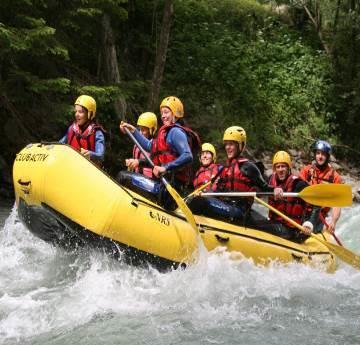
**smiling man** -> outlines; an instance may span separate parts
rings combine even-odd
[[[225,163],[215,187],[217,191],[224,192],[253,192],[257,190],[268,192],[273,192],[275,188],[268,186],[256,164],[242,155],[246,145],[246,132],[241,126],[231,126],[225,130],[223,137],[223,142],[227,157],[226,163]],[[235,222],[243,225],[257,227],[259,224],[257,213],[251,209],[253,202],[253,198],[243,197],[239,198],[225,197],[220,198],[212,197],[195,197],[189,206],[195,214],[201,214],[206,216],[231,222]],[[261,222],[267,221],[264,217]]]
[[[330,159],[332,148],[328,142],[323,140],[318,140],[310,147],[314,154],[314,161],[310,164],[304,167],[300,172],[300,177],[311,185],[323,183],[342,183],[341,177],[330,164]],[[324,208],[314,207],[312,214],[313,222],[315,225],[314,232],[321,232],[325,226],[326,230],[333,234],[338,220],[339,220],[341,213],[341,208],[335,206],[332,210],[331,222],[327,223],[326,218],[331,208]]]
[[[313,224],[305,219],[308,214],[308,206],[301,198],[291,197],[282,198],[283,192],[297,193],[302,191],[308,184],[298,177],[291,173],[292,164],[290,155],[285,151],[278,151],[273,157],[272,168],[273,166],[273,173],[269,178],[269,185],[274,186],[274,194],[278,197],[269,197],[269,204],[276,209],[299,224],[302,224],[307,232],[310,233],[313,229]],[[289,238],[296,237],[304,237],[299,234],[297,235],[297,229],[292,224],[287,222],[281,217],[270,210],[269,213],[269,220],[280,223],[285,227],[283,233],[289,232]]]
[[[223,137],[224,146],[227,157],[226,163],[220,177],[219,189],[228,192],[252,192],[257,190],[266,191],[273,191],[273,189],[268,186],[256,164],[250,160],[242,156],[245,149],[247,137],[244,129],[239,126],[231,126],[225,130]],[[243,198],[237,202],[239,207],[246,213],[251,207],[253,200]]]
[[[223,137],[223,142],[227,158],[226,162],[220,176],[217,186],[217,190],[225,192],[253,192],[258,190],[268,192],[273,192],[274,188],[268,185],[257,166],[254,162],[242,156],[246,145],[247,136],[245,130],[239,126],[231,126],[225,130]],[[222,204],[218,209],[224,209],[226,205],[229,209],[228,216],[230,220],[235,220],[240,221],[247,225],[256,225],[251,209],[253,202],[253,198],[246,198],[242,197],[237,199],[229,198],[224,198],[221,200]],[[280,189],[275,192],[280,194]]]

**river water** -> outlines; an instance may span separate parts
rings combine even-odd
[[[267,268],[253,266],[251,261],[234,262],[224,253],[210,254],[203,252],[199,263],[183,271],[175,271],[164,274],[151,269],[134,268],[94,251],[85,250],[75,255],[56,248],[36,238],[19,222],[15,208],[0,205],[0,344],[144,344],[148,345],[159,344],[213,344],[306,345],[313,344],[336,345],[360,344],[360,272],[342,263],[334,274],[329,274],[296,264],[285,267],[275,264]],[[347,247],[360,255],[360,205],[344,210],[337,233]]]

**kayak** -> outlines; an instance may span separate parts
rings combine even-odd
[[[302,263],[331,272],[335,270],[336,264],[334,256],[325,245],[311,237],[302,243],[296,243],[259,230],[204,216],[194,215],[198,229],[196,233],[180,209],[169,211],[157,204],[156,200],[117,181],[70,146],[56,143],[37,143],[28,145],[17,154],[14,162],[13,171],[14,186],[19,218],[34,235],[56,246],[72,250],[88,246],[100,249],[133,265],[152,265],[161,271],[189,265],[197,261],[200,246],[209,251],[220,249],[230,253],[230,257],[235,260],[252,259],[255,264],[266,265],[274,261],[282,263]],[[326,234],[323,239],[329,240]]]

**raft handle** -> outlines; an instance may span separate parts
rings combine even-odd
[[[296,255],[293,253],[291,253],[291,254],[293,258],[296,262],[300,262],[304,259],[302,258],[304,257]]]
[[[23,181],[20,179],[17,181],[20,185],[25,186],[29,186],[31,183],[31,181]]]
[[[228,242],[229,241],[229,237],[221,237],[220,235],[216,234],[215,233],[215,237],[219,242],[224,243]]]

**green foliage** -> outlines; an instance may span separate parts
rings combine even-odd
[[[231,125],[241,125],[247,130],[251,145],[256,148],[302,146],[311,138],[319,136],[329,136],[334,126],[325,122],[333,116],[327,108],[327,101],[331,86],[329,74],[330,66],[325,56],[301,40],[301,36],[282,23],[265,7],[254,1],[243,1],[229,0],[224,2],[208,1],[178,1],[174,26],[166,70],[166,86],[169,91],[185,98],[190,120],[200,131],[204,139],[217,143],[221,142],[223,129]]]
[[[283,29],[277,29],[271,28],[270,36],[259,32],[259,39],[250,48],[250,55],[253,59],[252,70],[259,82],[259,90],[271,107],[271,126],[276,135],[273,139],[280,144],[285,145],[290,137],[292,143],[297,146],[304,144],[307,139],[322,136],[328,137],[336,125],[326,122],[334,116],[328,112],[327,105],[329,95],[332,89],[329,71],[331,67],[327,58],[322,52],[315,51],[304,43],[296,34]]]
[[[54,69],[54,65],[60,59],[66,62],[69,58],[67,49],[58,41],[55,34],[56,30],[48,25],[45,19],[40,17],[37,12],[43,9],[44,2],[26,1],[16,1],[13,7],[5,3],[0,4],[0,40],[2,49],[0,51],[0,61],[3,61],[3,65],[1,79],[3,81],[2,92],[6,94],[15,101],[20,97],[25,97],[21,93],[23,88],[27,91],[30,99],[32,93],[40,94],[45,93],[58,93],[62,94],[68,92],[70,83],[69,79],[59,76]]]
[[[316,31],[299,1],[280,15],[272,11],[275,1],[237,0],[174,0],[173,22],[161,92],[161,96],[175,95],[184,101],[187,122],[200,133],[203,140],[213,142],[219,149],[224,129],[231,125],[241,125],[247,130],[250,148],[273,150],[280,148],[303,148],[312,139],[320,137],[343,142],[360,150],[360,143],[357,139],[360,123],[358,116],[360,109],[360,9],[352,2],[322,0],[306,1],[311,10],[318,5],[321,9],[324,38],[332,49],[332,56],[324,54]],[[73,116],[73,102],[79,93],[90,94],[96,98],[98,106],[97,118],[108,130],[108,138],[115,156],[128,154],[124,147],[129,143],[118,135],[118,118],[113,110],[114,101],[120,97],[127,102],[127,118],[133,122],[140,112],[145,111],[154,64],[162,17],[163,1],[153,0],[139,0],[128,4],[128,0],[81,0],[65,1],[43,0],[1,0],[0,7],[0,95],[5,105],[1,111],[2,121],[8,128],[17,123],[24,138],[59,138]],[[101,49],[101,25],[104,13],[110,17],[117,50],[121,80],[118,85],[103,85],[99,76],[99,54]]]
[[[29,90],[30,90],[38,94],[43,94],[46,92],[50,92],[54,94],[66,94],[69,92],[70,88],[70,80],[66,78],[44,79],[34,78],[30,78],[29,81]]]

